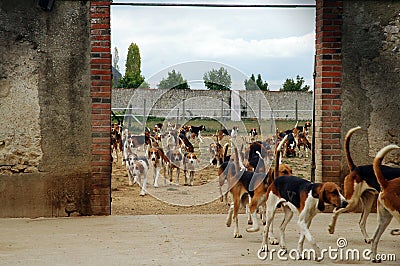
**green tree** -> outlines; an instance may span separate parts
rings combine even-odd
[[[141,74],[141,60],[139,48],[135,43],[131,43],[131,44],[128,49],[127,60],[126,59],[125,69],[125,73],[124,77],[119,80],[119,87],[125,88],[129,88],[148,87],[148,83],[145,83],[145,79]]]
[[[190,88],[186,80],[184,80],[180,72],[176,72],[175,70],[170,71],[172,72],[168,72],[168,76],[166,79],[162,79],[158,85],[156,86],[160,89],[190,89]]]
[[[221,67],[221,68],[217,70],[213,69],[210,71],[204,74],[203,78],[205,86],[210,90],[230,90],[232,82],[231,77],[228,72],[225,68]]]
[[[268,91],[268,83],[263,81],[261,75],[262,74],[258,74],[257,79],[256,81],[254,74],[252,74],[249,80],[245,80],[244,83],[246,90],[257,90]]]
[[[311,88],[310,87],[309,85],[304,85],[305,82],[303,77],[300,77],[298,74],[296,77],[296,82],[292,79],[286,79],[286,81],[284,82],[280,91],[307,91]]]

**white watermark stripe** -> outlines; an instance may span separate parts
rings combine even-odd
[[[278,249],[272,248],[267,252],[261,249],[258,250],[257,255],[260,260],[267,260],[271,261],[275,260],[279,260],[283,261],[304,259],[309,260],[316,260],[320,261],[325,259],[329,259],[333,261],[372,261],[372,253],[371,249],[367,249],[347,248],[348,243],[346,238],[338,238],[336,242],[337,247],[332,247],[324,248],[319,251],[312,249],[305,249],[301,252],[296,249],[285,250],[287,249]],[[383,253],[375,255],[377,260],[386,261],[396,261],[396,254],[392,253]]]

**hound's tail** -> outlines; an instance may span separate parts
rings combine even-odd
[[[223,160],[224,162],[227,161],[227,154],[229,146],[229,143],[226,143],[224,146],[224,151]]]
[[[382,190],[383,190],[387,187],[388,183],[388,182],[385,178],[380,167],[383,159],[387,153],[394,149],[400,149],[400,147],[394,144],[391,144],[381,149],[377,154],[373,162],[373,169],[375,174],[377,178],[377,180],[380,185]]]
[[[276,150],[275,162],[274,179],[275,180],[278,176],[279,170],[280,158],[282,147],[285,141],[287,140],[288,136],[289,135],[285,135],[285,136],[280,142]]]
[[[353,133],[361,129],[361,127],[359,126],[353,128],[348,131],[345,137],[344,147],[346,159],[349,170],[349,171],[353,171],[356,166],[353,161],[350,154],[350,140]]]

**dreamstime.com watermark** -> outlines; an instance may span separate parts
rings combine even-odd
[[[337,247],[331,247],[320,249],[319,253],[312,249],[304,249],[301,253],[296,249],[287,250],[281,249],[275,249],[273,248],[266,252],[260,249],[258,250],[257,255],[260,260],[267,260],[271,261],[275,260],[279,260],[283,261],[304,259],[309,260],[316,260],[320,261],[325,259],[329,259],[333,261],[372,261],[372,251],[369,249],[364,249],[360,250],[355,248],[348,248],[348,241],[344,238],[338,238],[336,242]],[[396,261],[396,254],[377,254],[376,258],[382,261]]]

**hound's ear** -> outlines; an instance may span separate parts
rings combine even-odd
[[[325,210],[324,197],[325,190],[323,185],[322,184],[319,190],[319,195],[318,206],[318,210],[322,212]]]
[[[163,152],[159,149],[158,148],[157,153],[160,159],[161,158],[163,157]]]

